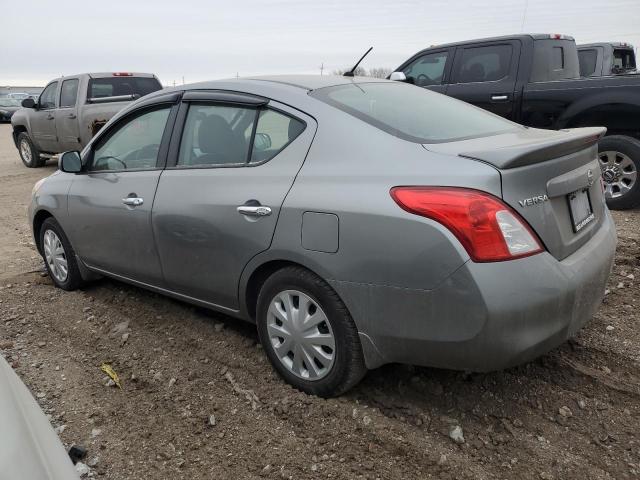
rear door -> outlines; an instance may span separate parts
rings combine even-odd
[[[304,161],[316,129],[315,121],[303,113],[276,102],[242,94],[219,92],[193,92],[185,93],[179,116],[184,129],[176,127],[171,145],[167,168],[161,176],[153,210],[153,226],[166,283],[171,290],[232,310],[238,310],[238,286],[241,272],[252,257],[269,248],[282,203]]]
[[[56,129],[61,151],[81,150],[77,115],[78,103],[79,78],[65,78],[61,84],[59,101],[55,119]]]
[[[32,137],[39,149],[44,152],[48,152],[59,153],[59,146],[57,138],[56,129],[55,118],[58,93],[58,81],[54,81],[47,85],[40,96],[36,106],[37,108],[30,112]]]
[[[441,93],[446,93],[447,89],[448,77],[452,62],[454,49],[452,47],[439,50],[434,50],[427,53],[417,55],[404,64],[398,71],[402,71],[405,75],[409,83]]]
[[[75,176],[68,195],[68,209],[72,222],[71,238],[78,255],[92,267],[141,282],[157,286],[162,284],[161,269],[151,225],[151,212],[158,182],[165,161],[171,130],[177,107],[175,103],[178,97],[174,94],[155,104],[144,106],[130,113],[108,128],[85,155],[86,165],[83,172]]]
[[[509,119],[514,119],[515,90],[520,52],[520,42],[516,40],[491,42],[458,47],[455,53],[450,84],[447,89],[447,95],[457,98]]]

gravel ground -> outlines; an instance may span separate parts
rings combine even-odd
[[[41,261],[34,247],[25,214],[33,182],[55,170],[53,165],[32,170],[23,167],[10,138],[10,126],[0,125],[0,328],[0,350],[37,398],[67,446],[76,443],[86,447],[92,476],[106,479],[319,478],[411,479],[416,478],[620,479],[640,477],[640,340],[637,301],[640,282],[640,211],[614,213],[620,238],[617,259],[604,302],[594,319],[570,342],[534,362],[501,372],[480,375],[391,364],[369,373],[362,384],[341,398],[326,400],[301,394],[282,382],[272,370],[258,344],[255,330],[249,325],[111,280],[102,280],[81,291],[67,293],[53,287],[49,279],[40,275]],[[122,380],[122,389],[106,385],[108,379],[100,369],[104,362],[111,364]]]

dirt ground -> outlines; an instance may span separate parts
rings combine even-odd
[[[7,125],[0,127],[0,349],[50,416],[65,445],[80,444],[87,448],[92,477],[108,479],[236,479],[255,478],[414,479],[433,478],[470,479],[619,479],[640,477],[640,316],[637,305],[640,282],[640,211],[614,213],[620,238],[616,263],[608,288],[609,292],[597,315],[572,341],[530,364],[497,373],[475,374],[393,365],[370,372],[360,385],[340,399],[323,400],[297,392],[277,378],[257,342],[256,332],[250,325],[111,280],[102,280],[81,291],[70,293],[54,288],[48,277],[40,276],[42,262],[36,252],[25,214],[34,181],[53,172],[54,166],[30,170],[21,164]],[[109,385],[100,365],[108,361],[123,380],[122,390]],[[455,443],[448,434],[454,426],[461,426],[465,443]]]

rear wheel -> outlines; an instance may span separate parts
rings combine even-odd
[[[40,156],[40,152],[35,146],[26,132],[23,132],[18,135],[18,148],[21,159],[25,166],[32,168],[41,167],[44,163]]]
[[[84,283],[76,261],[75,253],[64,232],[58,223],[53,217],[49,217],[42,224],[39,234],[41,250],[42,255],[45,261],[46,268],[49,275],[56,286],[65,290],[74,290],[82,286]]]
[[[604,137],[599,143],[599,151],[598,156],[605,186],[605,195],[609,208],[618,210],[628,209],[640,206],[640,183],[637,175],[640,170],[640,141],[632,137],[617,135]]]
[[[356,327],[346,307],[332,288],[318,276],[300,267],[287,267],[275,273],[265,281],[258,298],[257,327],[262,345],[276,371],[289,383],[298,389],[307,393],[324,397],[340,395],[358,383],[366,372],[362,349]]]

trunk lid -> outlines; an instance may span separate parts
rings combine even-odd
[[[528,129],[487,137],[439,144],[424,144],[427,150],[473,159],[493,166],[501,173],[502,199],[524,218],[539,236],[547,250],[558,260],[562,260],[576,251],[594,235],[602,223],[606,208],[600,181],[600,170],[597,158],[597,142],[607,130],[600,127],[590,127],[569,130],[555,131]]]

